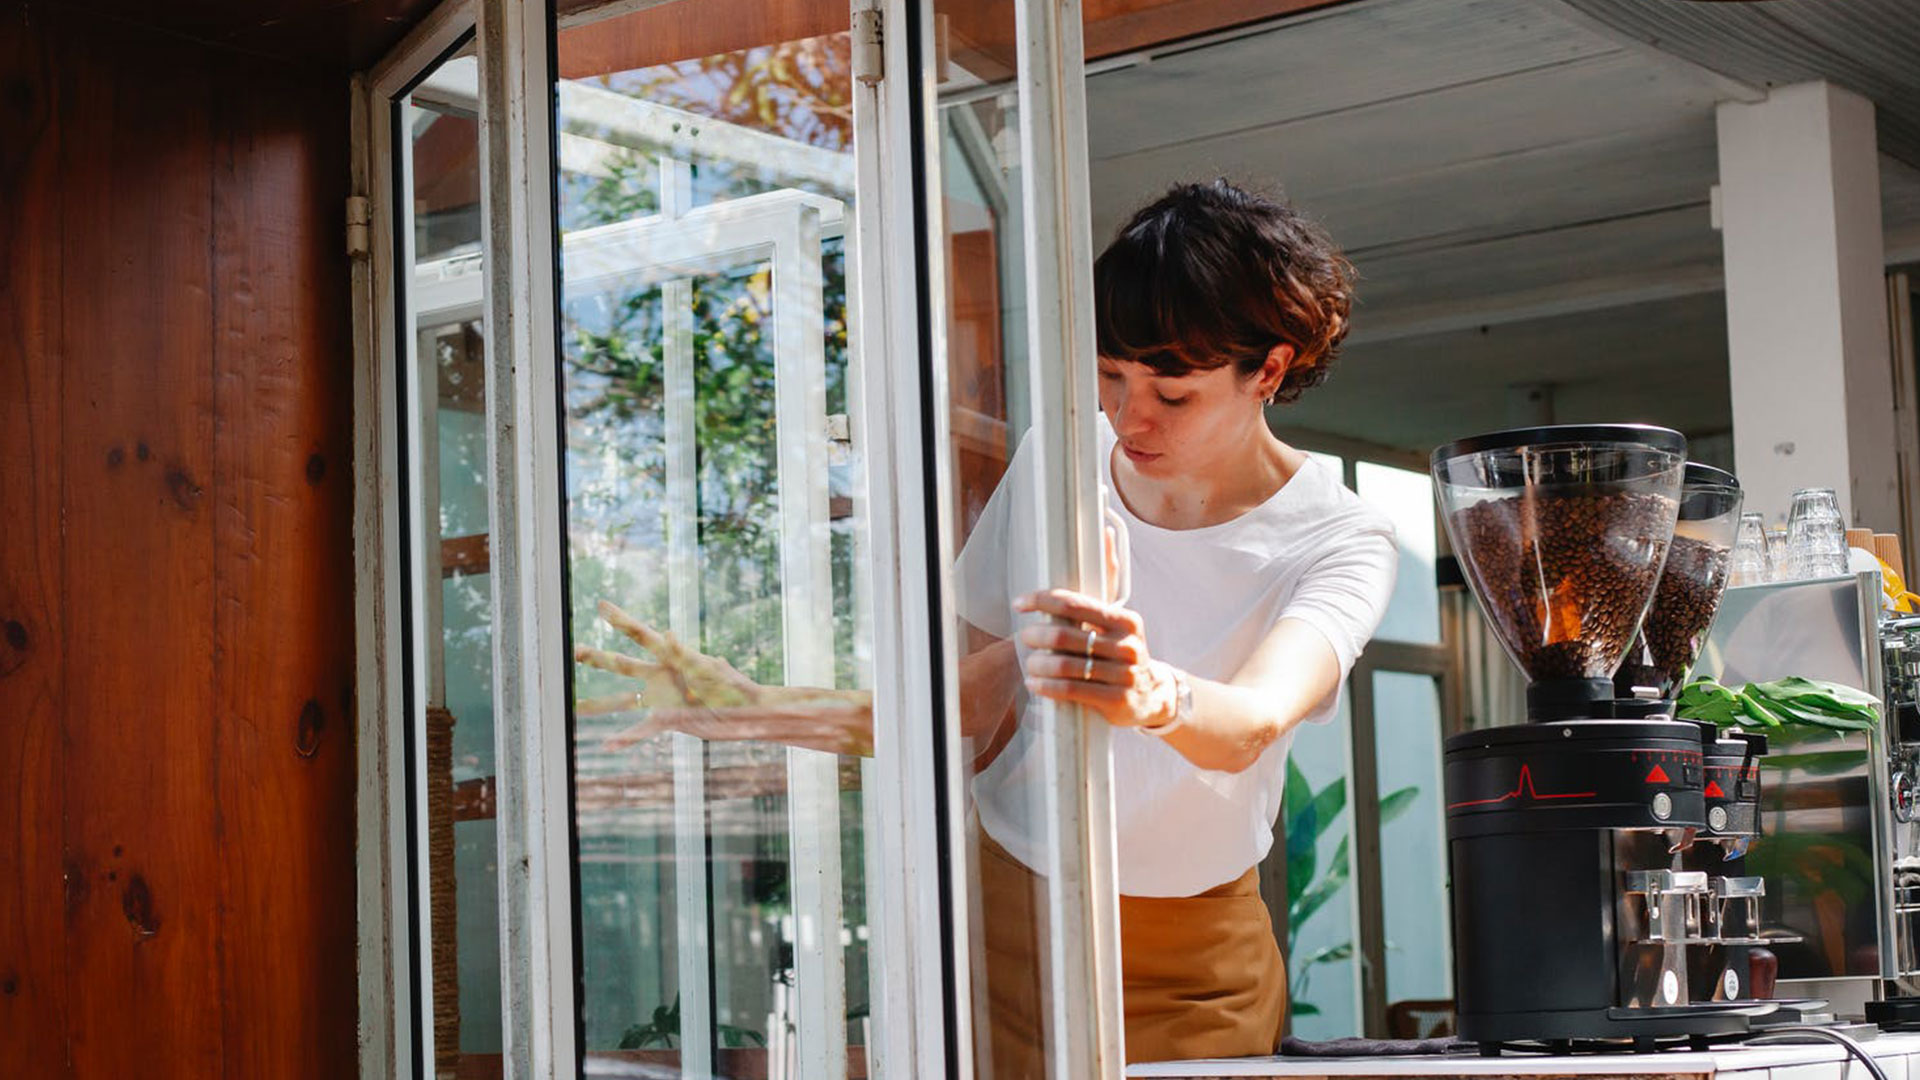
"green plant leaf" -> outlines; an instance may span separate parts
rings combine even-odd
[[[1305,966],[1312,966],[1324,963],[1341,961],[1351,959],[1354,953],[1354,948],[1351,941],[1345,941],[1334,945],[1322,948],[1311,955],[1304,961]]]
[[[1283,811],[1290,833],[1295,819],[1299,817],[1311,803],[1313,797],[1309,782],[1293,757],[1289,755],[1286,765],[1286,777],[1283,793]]]
[[[1317,854],[1309,822],[1301,820],[1310,816],[1310,812],[1290,821],[1287,839],[1287,873],[1289,908],[1297,905],[1307,893],[1317,870]],[[1304,842],[1297,843],[1293,840],[1295,836],[1305,837]]]
[[[1416,786],[1407,786],[1390,793],[1383,797],[1380,803],[1379,812],[1380,823],[1384,825],[1398,818],[1411,806],[1418,795],[1420,789]]]
[[[1315,840],[1325,833],[1346,805],[1346,778],[1342,776],[1335,779],[1313,797],[1311,804]]]
[[[1302,895],[1297,904],[1290,906],[1289,913],[1290,943],[1304,924],[1347,883],[1350,876],[1350,868],[1347,838],[1342,838],[1323,878],[1311,884]]]
[[[1287,862],[1288,904],[1290,909],[1297,904],[1310,885],[1316,869],[1315,840],[1318,834],[1314,812],[1315,799],[1308,780],[1293,759],[1289,757],[1283,799],[1285,811],[1283,840]]]
[[[1680,718],[1707,721],[1720,726],[1758,727],[1777,732],[1802,726],[1847,731],[1875,729],[1880,722],[1879,703],[1872,695],[1853,687],[1791,675],[1771,682],[1749,683],[1737,692],[1704,677],[1687,684],[1676,698],[1676,713]]]

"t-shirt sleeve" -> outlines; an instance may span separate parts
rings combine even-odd
[[[1321,631],[1336,653],[1343,682],[1380,623],[1393,592],[1399,558],[1391,526],[1382,520],[1370,521],[1334,542],[1307,569],[1278,618],[1301,620]]]

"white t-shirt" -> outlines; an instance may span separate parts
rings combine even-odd
[[[1230,521],[1192,530],[1168,530],[1134,518],[1117,495],[1112,500],[1128,531],[1132,593],[1127,605],[1144,617],[1150,654],[1202,679],[1230,680],[1279,620],[1297,618],[1323,633],[1339,659],[1342,681],[1378,625],[1392,591],[1397,562],[1391,524],[1320,463],[1311,459],[1265,503]],[[1281,802],[1291,731],[1274,742],[1250,768],[1238,773],[1201,769],[1156,737],[1125,729],[1114,731],[1113,758],[1119,890],[1127,896],[1191,896],[1233,880],[1266,857]],[[956,594],[962,618],[1003,639],[1014,634],[1013,598],[1043,586],[1033,543],[1037,458],[1023,442],[956,562]],[[973,781],[972,790],[982,827],[1028,867],[1040,867],[1045,834],[1038,807],[1045,768],[1035,734],[1022,722],[1000,754]],[[1111,492],[1112,429],[1102,418],[1100,425],[1100,477]],[[1308,719],[1325,723],[1338,708],[1337,688]]]

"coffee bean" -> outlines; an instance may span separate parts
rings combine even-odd
[[[1451,530],[1482,607],[1530,679],[1609,677],[1636,631],[1667,550],[1677,505],[1671,498],[1645,493],[1593,493],[1588,489],[1579,493],[1551,494],[1536,492],[1479,502],[1455,513]]]
[[[1628,655],[1643,656],[1660,681],[1663,694],[1671,695],[1683,681],[1698,657],[1723,595],[1729,571],[1730,549],[1691,537],[1675,536],[1656,590],[1654,602],[1646,617],[1641,636]]]

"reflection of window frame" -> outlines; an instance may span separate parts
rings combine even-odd
[[[662,157],[660,214],[570,232],[561,239],[563,278],[568,293],[662,286],[665,342],[669,629],[684,641],[700,641],[695,482],[695,358],[691,356],[692,278],[759,262],[772,264],[772,348],[776,373],[776,441],[780,492],[801,489],[803,498],[779,500],[781,583],[786,678],[792,684],[830,686],[834,680],[830,594],[825,369],[822,323],[822,242],[846,234],[845,206],[837,199],[786,189],[690,208],[689,164]],[[683,930],[678,956],[682,1067],[697,1076],[711,1070],[714,1022],[709,1003],[712,942],[704,934],[712,879],[706,849],[705,754],[700,739],[675,734],[673,764],[676,918]],[[795,914],[802,935],[842,923],[838,772],[832,755],[797,749],[787,755]],[[795,950],[802,1056],[818,1075],[844,1071],[846,985],[837,950]],[[484,284],[475,255],[418,263],[414,275],[419,319],[427,325],[481,310]]]

